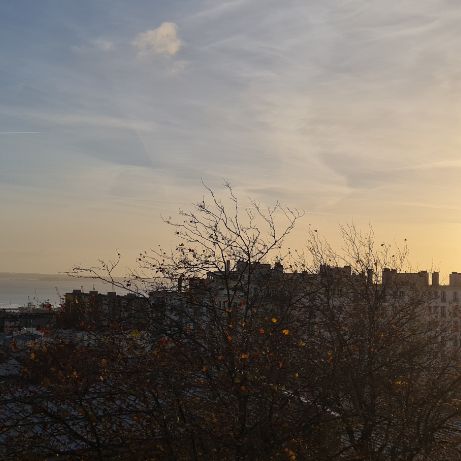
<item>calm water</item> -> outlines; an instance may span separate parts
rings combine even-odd
[[[110,291],[116,291],[120,293],[120,290],[112,289],[111,285],[98,281],[94,281],[86,279],[81,279],[58,275],[30,274],[20,274],[0,273],[0,307],[12,305],[25,305],[29,301],[33,302],[37,304],[41,302],[48,301],[54,304],[59,304],[61,296],[70,291],[83,288],[84,291],[88,291],[94,288],[103,293]]]

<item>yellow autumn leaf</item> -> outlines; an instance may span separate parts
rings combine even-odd
[[[289,330],[287,329],[283,329],[282,332],[282,334],[286,336],[289,335]]]
[[[278,319],[276,317],[272,317],[271,321],[273,322],[271,323],[275,323],[274,324],[278,322]]]
[[[291,461],[295,461],[297,460],[297,456],[295,452],[293,450],[286,448],[285,447],[285,451],[287,455],[289,460]]]
[[[136,330],[132,330],[130,334],[131,336],[131,337],[135,338],[139,338],[141,334],[139,330],[135,329]]]

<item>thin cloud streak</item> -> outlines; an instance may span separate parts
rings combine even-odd
[[[40,112],[32,110],[25,112],[22,110],[18,111],[13,108],[10,108],[5,111],[0,111],[6,114],[12,114],[43,123],[65,126],[84,126],[103,127],[117,129],[125,129],[140,132],[152,132],[156,127],[155,121],[146,121],[107,116],[93,113],[87,114],[58,113],[46,112]],[[36,134],[41,133],[40,131],[5,131],[0,134]]]
[[[9,135],[26,134],[39,134],[42,132],[36,131],[0,131],[0,135]]]

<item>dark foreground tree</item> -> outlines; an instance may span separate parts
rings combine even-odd
[[[328,365],[322,370],[327,388],[328,404],[341,435],[341,458],[363,460],[460,460],[459,443],[459,421],[460,372],[458,348],[454,346],[448,347],[452,334],[450,327],[434,323],[430,314],[432,305],[437,302],[436,294],[427,283],[428,273],[400,274],[387,268],[401,269],[406,262],[406,251],[393,253],[390,247],[384,244],[376,245],[372,231],[364,236],[353,227],[342,228],[344,248],[340,256],[311,232],[309,243],[309,251],[321,273],[321,298],[317,304],[317,326],[313,335],[320,346],[320,355]],[[346,264],[340,271],[336,268],[341,264]]]
[[[21,365],[21,376],[1,382],[0,453],[4,459],[108,459],[209,460],[457,460],[460,392],[458,361],[443,348],[446,331],[431,324],[426,311],[432,295],[427,287],[390,276],[380,277],[384,267],[402,268],[406,254],[392,255],[388,246],[375,245],[372,234],[362,235],[353,228],[343,229],[345,249],[340,256],[311,232],[304,258],[283,252],[283,242],[302,214],[278,205],[265,210],[255,203],[243,209],[230,188],[227,202],[220,201],[212,192],[190,212],[183,212],[178,223],[170,221],[180,242],[172,253],[161,250],[141,253],[139,270],[123,283],[112,277],[117,262],[103,266],[104,271],[78,268],[75,272],[98,277],[143,296],[133,304],[137,309],[128,316],[117,310],[117,317],[102,302],[68,304],[62,314],[63,323],[76,322],[72,330],[54,332],[47,340],[13,352]]]

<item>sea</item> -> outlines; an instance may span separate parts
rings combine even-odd
[[[38,305],[44,302],[48,302],[57,307],[65,294],[76,289],[87,291],[94,289],[102,293],[110,291],[114,291],[120,294],[124,294],[122,290],[115,288],[110,284],[97,280],[82,278],[70,277],[66,275],[56,274],[36,274],[0,273],[0,308],[11,308],[25,306],[29,303],[39,306]]]

